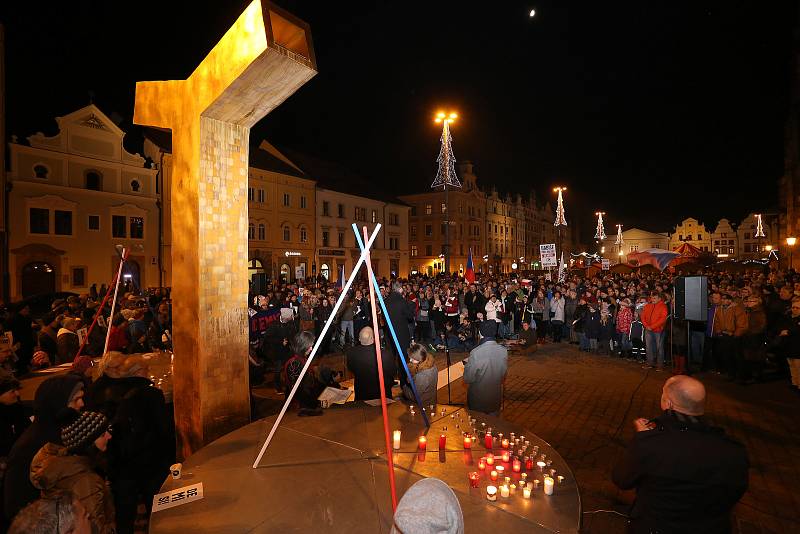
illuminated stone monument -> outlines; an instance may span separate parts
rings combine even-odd
[[[205,444],[249,421],[249,405],[247,308],[248,280],[247,202],[249,129],[317,73],[310,31],[308,25],[267,1],[254,0],[187,80],[137,82],[134,123],[172,130],[173,162],[172,201],[173,330],[174,360],[174,402],[179,456],[184,458]]]

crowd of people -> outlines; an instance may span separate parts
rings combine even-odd
[[[670,365],[674,374],[719,373],[742,384],[790,376],[792,387],[800,387],[800,274],[767,269],[735,273],[708,272],[708,313],[705,321],[688,321],[676,316],[672,273],[624,274],[601,272],[592,278],[576,272],[559,281],[544,276],[478,275],[474,282],[447,276],[378,280],[385,307],[373,302],[365,279],[358,279],[335,311],[340,286],[320,279],[306,285],[275,283],[265,295],[250,294],[250,314],[275,309],[274,321],[250,340],[250,378],[253,385],[272,380],[277,391],[285,396],[296,383],[319,337],[320,353],[345,352],[348,372],[355,377],[355,400],[368,400],[398,392],[410,402],[435,403],[438,371],[434,356],[441,351],[470,352],[463,362],[469,409],[499,416],[509,348],[531,358],[543,344],[574,344],[579,350],[624,359],[660,372]],[[64,521],[88,521],[93,532],[132,532],[138,503],[150,503],[175,455],[170,418],[163,395],[148,378],[146,353],[171,349],[171,302],[168,291],[159,290],[147,295],[121,290],[114,317],[104,324],[111,311],[102,291],[54,301],[49,311],[35,318],[26,303],[8,309],[0,319],[0,333],[7,342],[0,348],[0,448],[4,519],[28,525],[55,511],[71,514]],[[322,366],[314,366],[297,388],[296,403],[305,415],[322,415],[319,395],[326,386],[338,387],[345,375]],[[36,393],[32,423],[18,402],[19,378],[36,369],[71,362],[71,372],[45,380]],[[376,346],[382,347],[384,383],[377,381]],[[416,395],[406,377],[406,366],[414,380]],[[620,474],[620,485],[631,483]]]

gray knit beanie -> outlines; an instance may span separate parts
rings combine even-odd
[[[62,427],[61,434],[62,443],[70,453],[79,452],[88,448],[94,441],[105,433],[109,428],[109,422],[105,415],[99,412],[94,412],[86,411],[77,416],[73,420]]]

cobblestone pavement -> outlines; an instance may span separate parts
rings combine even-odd
[[[569,464],[579,484],[584,512],[584,533],[624,533],[625,518],[615,513],[593,511],[608,510],[625,514],[633,497],[633,492],[619,492],[610,480],[610,470],[633,434],[632,419],[658,415],[661,388],[669,373],[642,369],[638,364],[604,356],[586,354],[567,344],[547,344],[529,358],[511,353],[502,417],[526,427],[556,448]],[[789,389],[787,380],[740,387],[718,376],[708,373],[699,376],[708,390],[707,417],[712,424],[721,426],[746,445],[750,458],[750,489],[734,510],[734,531],[743,534],[800,532],[800,403],[800,397]],[[254,413],[261,416],[277,412],[282,401],[270,394],[263,394]],[[451,384],[452,403],[465,403],[467,390],[460,379]],[[322,361],[334,368],[342,368],[342,355],[329,355]],[[447,387],[439,390],[439,402],[447,402]],[[436,353],[437,365],[444,369],[445,355]],[[455,364],[466,355],[453,353],[451,357]]]

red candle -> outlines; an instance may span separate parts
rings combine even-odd
[[[513,460],[512,465],[512,471],[515,472],[519,473],[521,470],[521,463],[519,459],[515,457]]]
[[[492,470],[490,473],[490,477],[492,481],[496,481],[498,478],[498,473],[496,470]]]
[[[525,457],[525,467],[526,471],[532,471],[533,467],[533,461],[531,457]]]
[[[491,433],[492,432],[487,432],[485,436],[485,448],[490,451],[493,447],[493,439]]]
[[[446,436],[445,434],[441,434],[439,438],[439,450],[445,450],[446,446]]]
[[[478,462],[478,468],[482,470],[484,470],[486,467],[486,459],[485,457],[481,457]]]
[[[470,472],[468,475],[470,483],[471,488],[477,488],[479,484],[479,476],[477,472]]]
[[[471,436],[467,435],[464,438],[464,448],[467,449],[471,449],[472,443],[472,441]]]
[[[509,448],[509,440],[506,438],[504,438],[501,443],[502,444],[502,448],[507,449]]]
[[[418,445],[420,450],[426,450],[427,440],[425,436],[420,436],[418,441]]]
[[[498,465],[494,468],[497,472],[499,477],[501,478],[505,476],[505,469],[502,465]]]
[[[494,464],[495,462],[494,456],[492,453],[488,453],[486,456],[486,464],[490,466]]]
[[[508,463],[510,460],[510,452],[507,450],[503,450],[502,453],[502,460],[504,463]]]

